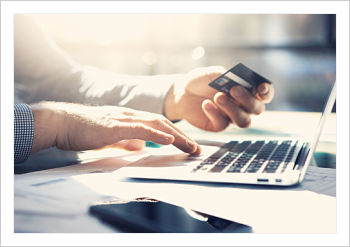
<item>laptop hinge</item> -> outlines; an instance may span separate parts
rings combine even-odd
[[[301,170],[304,165],[305,162],[308,154],[310,150],[310,146],[309,143],[303,143],[303,144],[299,152],[294,165],[293,170]]]

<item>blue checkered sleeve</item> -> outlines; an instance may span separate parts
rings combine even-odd
[[[25,161],[29,156],[31,151],[34,135],[34,119],[33,114],[29,106],[25,104],[15,104],[14,107],[14,159],[15,163],[19,163]]]

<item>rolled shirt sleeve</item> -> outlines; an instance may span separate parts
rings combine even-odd
[[[14,162],[19,163],[25,161],[29,156],[31,152],[34,135],[34,119],[33,114],[29,106],[25,104],[15,104],[14,107]]]

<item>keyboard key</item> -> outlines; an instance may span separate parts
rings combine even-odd
[[[281,162],[271,161],[266,165],[266,166],[263,171],[264,172],[268,173],[272,173],[276,172],[276,171],[279,167],[281,164]]]
[[[235,146],[238,142],[239,141],[232,141],[227,143],[221,148],[225,148],[229,149]]]
[[[279,161],[283,161],[286,156],[287,156],[287,152],[290,146],[291,145],[286,142],[282,142],[276,149],[270,159],[272,160]]]
[[[288,154],[285,161],[287,163],[289,163],[293,157],[296,149],[296,145],[298,144],[295,144],[291,149]]]
[[[249,165],[245,172],[255,172],[261,168],[265,161],[266,160],[253,160]]]
[[[217,165],[211,169],[210,172],[220,172],[227,166],[221,166]]]
[[[257,152],[264,144],[264,141],[258,141],[249,146],[250,142],[246,142],[244,145],[248,147],[244,152],[234,163],[227,171],[228,172],[240,172],[243,167],[248,163]]]
[[[233,166],[231,167],[226,171],[230,173],[232,172],[233,173],[237,173],[241,172],[242,167],[239,167]]]
[[[255,159],[257,160],[261,159],[265,160],[269,158],[272,152],[275,148],[277,145],[277,141],[271,141],[269,142],[260,150]]]
[[[251,141],[245,141],[243,142],[242,142],[236,145],[232,148],[231,147],[230,151],[236,153],[240,153],[246,149],[251,143]]]
[[[267,173],[274,173],[277,171],[274,169],[266,169],[262,172]]]
[[[255,173],[260,169],[256,167],[255,168],[251,168],[245,171],[248,173]]]
[[[228,150],[228,148],[223,148],[223,147],[221,148],[209,157],[210,159],[215,160],[216,160],[222,157]]]
[[[229,154],[227,155],[218,162],[210,171],[211,172],[219,172],[221,171],[229,165],[234,160],[236,156],[233,156]]]
[[[245,152],[246,154],[255,155],[260,149],[264,144],[266,142],[262,141],[257,141],[249,147]]]

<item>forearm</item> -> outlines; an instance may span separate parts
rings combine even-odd
[[[63,102],[67,102],[98,105],[110,105],[119,106],[161,114],[164,114],[165,99],[174,82],[179,79],[181,75],[136,76],[122,75],[87,66],[75,71],[71,68],[62,73],[52,72],[57,77],[47,76],[22,86],[26,89],[19,97],[29,103],[35,103],[44,100]]]
[[[178,75],[140,76],[130,76],[113,73],[89,66],[82,66],[76,62],[45,35],[30,17],[20,15],[15,17],[15,92],[17,96],[27,103],[35,103],[43,100],[102,105],[111,105],[120,106],[162,114],[164,113],[164,104],[165,98],[174,81],[180,76]]]
[[[175,81],[179,80],[183,76],[180,74],[147,76],[140,76],[124,75],[110,72],[100,69],[88,66],[84,66],[82,70],[82,74],[77,91],[75,92],[79,92],[79,97],[75,97],[72,102],[70,99],[69,102],[100,105],[109,105],[125,107],[160,114],[164,114],[164,107],[166,98],[171,88]],[[67,89],[62,88],[65,92]]]

